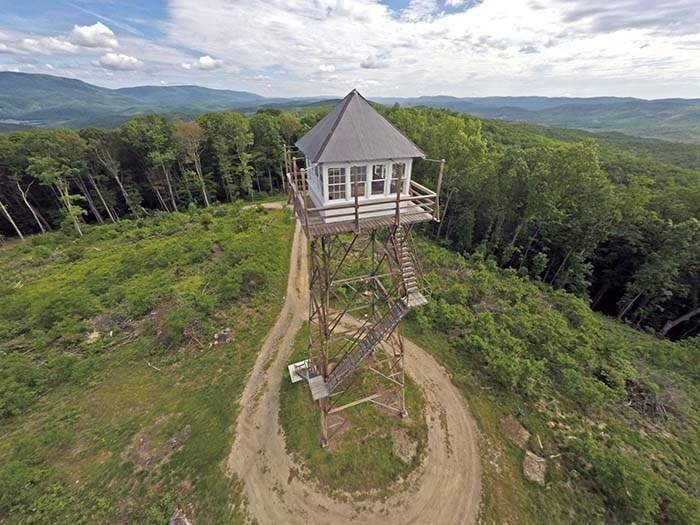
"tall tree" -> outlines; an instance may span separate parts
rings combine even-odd
[[[168,193],[172,210],[178,210],[172,178],[172,166],[176,159],[175,142],[173,138],[173,126],[164,116],[152,114],[132,119],[123,124],[122,133],[132,149],[140,154],[146,169],[159,170],[163,177]]]
[[[121,138],[118,132],[101,130],[93,128],[81,130],[81,134],[85,140],[90,158],[98,165],[116,182],[125,204],[129,211],[135,216],[139,216],[139,210],[132,197],[126,190],[121,174],[120,164],[117,158],[117,152]]]
[[[282,137],[279,126],[278,120],[270,114],[265,112],[258,112],[250,118],[250,127],[254,137],[253,147],[254,163],[256,170],[264,172],[267,176],[270,191],[273,192],[273,182],[272,175],[273,171],[277,170],[282,161]]]
[[[210,203],[206,188],[206,184],[202,168],[201,156],[205,146],[204,134],[200,125],[196,122],[188,122],[180,121],[176,124],[174,135],[177,141],[178,152],[186,164],[192,163],[195,167],[195,171],[201,190],[205,205],[209,207]]]
[[[70,186],[71,178],[78,176],[85,167],[85,143],[78,134],[70,130],[53,130],[33,153],[29,160],[28,170],[30,174],[47,186],[53,187],[57,192],[60,200],[65,209],[65,217],[72,222],[78,234],[82,236],[81,220],[85,212],[79,204],[85,197],[70,193]]]
[[[249,169],[240,170],[239,168],[245,154],[253,142],[253,136],[248,119],[239,113],[233,112],[206,113],[197,119],[203,131],[207,141],[207,146],[223,186],[227,199],[231,201],[245,193],[249,193],[253,183],[248,181]]]

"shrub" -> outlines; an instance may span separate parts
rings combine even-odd
[[[200,217],[200,223],[205,231],[208,231],[213,221],[211,214],[207,213],[202,213]]]
[[[654,521],[660,501],[655,475],[644,467],[639,461],[626,457],[616,450],[606,446],[601,446],[589,438],[574,441],[572,447],[582,458],[590,462],[590,476],[596,487],[603,495],[607,502],[607,506],[621,521],[626,522],[646,523]]]
[[[240,288],[244,297],[250,297],[267,286],[267,277],[263,272],[256,270],[250,269],[243,272],[240,277]]]
[[[190,305],[185,305],[177,308],[169,312],[163,317],[159,330],[159,340],[167,346],[176,346],[182,343],[186,338],[186,331],[198,318],[197,312]]]
[[[20,505],[25,504],[33,500],[36,490],[36,485],[42,480],[43,474],[42,470],[36,467],[28,465],[21,461],[14,459],[0,464],[0,513],[7,513]]]
[[[659,495],[660,499],[659,512],[657,520],[664,523],[681,525],[682,524],[700,523],[700,509],[695,502],[682,491],[669,483],[662,483],[659,487]]]
[[[0,353],[0,419],[19,414],[29,406],[42,391],[45,381],[45,376],[43,371],[34,365],[32,361],[24,355],[14,354],[4,355]]]

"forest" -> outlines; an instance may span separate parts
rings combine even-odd
[[[636,327],[678,340],[699,334],[700,319],[700,170],[652,157],[621,142],[612,147],[604,141],[553,138],[533,127],[477,119],[447,110],[393,106],[378,109],[430,157],[447,160],[442,193],[443,219],[424,233],[459,253],[480,255],[532,279],[586,298],[593,308]],[[322,117],[327,107],[288,112],[268,108],[249,115],[229,111],[207,113],[190,122],[158,113],[134,118],[115,129],[41,129],[0,134],[0,234],[6,240],[59,229],[69,235],[82,236],[85,224],[117,222],[125,218],[139,218],[161,211],[179,211],[242,199],[251,200],[283,189],[282,146],[292,143]],[[436,182],[435,166],[418,162],[415,178],[434,187]]]

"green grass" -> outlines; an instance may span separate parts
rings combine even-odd
[[[76,240],[54,232],[0,250],[0,504],[0,521],[11,523],[59,523],[114,522],[163,523],[179,504],[196,523],[224,523],[242,519],[231,508],[239,502],[238,482],[224,475],[225,461],[231,446],[239,397],[262,340],[282,305],[294,225],[284,211],[242,210],[234,205],[214,208],[211,226],[200,220],[201,213],[173,214],[89,229],[84,239]],[[154,453],[187,425],[192,429],[187,439],[159,462],[144,467],[136,464],[133,440],[148,433],[146,452]],[[213,346],[215,333],[230,327],[230,340]]]
[[[639,522],[698,523],[700,503],[696,490],[700,480],[698,393],[698,340],[674,343],[657,339],[592,312],[583,300],[539,284],[478,258],[466,259],[421,240],[419,247],[432,293],[430,304],[409,317],[405,334],[435,356],[451,373],[455,384],[462,390],[481,429],[480,451],[483,471],[482,522],[487,523],[556,523]],[[521,472],[525,452],[510,442],[500,428],[500,418],[509,415],[517,416],[532,435],[527,448],[540,455],[549,457],[546,487],[541,488],[527,481]],[[674,415],[667,421],[643,416],[629,406],[628,381],[640,381],[673,398]]]
[[[350,419],[350,425],[333,450],[320,447],[320,415],[311,398],[307,387],[300,383],[292,384],[286,376],[282,383],[280,398],[280,421],[284,431],[287,449],[304,466],[301,474],[316,482],[331,493],[371,493],[378,496],[386,494],[396,480],[403,479],[418,466],[427,442],[427,426],[425,422],[423,397],[414,382],[407,377],[406,404],[409,417],[405,419],[390,415],[369,402],[349,408],[346,412]],[[392,432],[402,429],[417,445],[417,451],[412,460],[407,464],[393,453]],[[303,327],[296,336],[291,363],[308,357],[307,340],[307,328]],[[359,390],[365,389],[369,392],[375,383],[373,374],[362,374]]]

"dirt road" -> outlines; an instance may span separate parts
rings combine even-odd
[[[456,524],[476,522],[480,497],[480,469],[476,425],[461,394],[451,382],[446,370],[428,354],[410,341],[406,341],[406,370],[422,389],[426,402],[426,417],[429,429],[428,447],[422,464],[412,475],[407,491],[394,494],[384,501],[339,502],[292,474],[295,465],[286,452],[284,440],[278,421],[279,393],[295,335],[308,315],[308,276],[305,238],[297,223],[292,251],[286,301],[276,323],[266,337],[241,399],[241,410],[237,421],[236,438],[228,460],[228,468],[243,480],[248,514],[260,524],[342,524],[351,523],[374,524]]]

